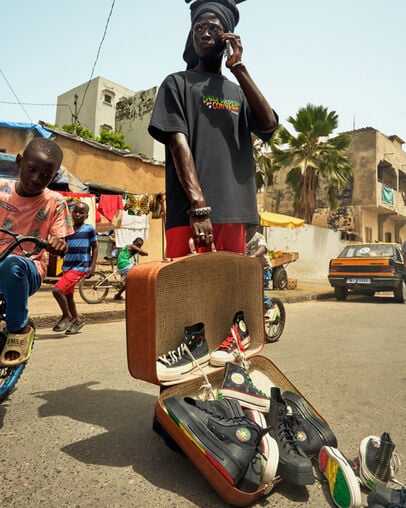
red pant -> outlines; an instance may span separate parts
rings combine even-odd
[[[86,272],[82,272],[73,270],[69,270],[64,272],[60,279],[59,279],[55,285],[64,295],[73,294],[75,289],[75,285],[86,276]]]
[[[217,250],[222,251],[228,251],[241,254],[245,254],[245,224],[213,224],[213,231],[214,243]],[[192,236],[192,232],[190,226],[178,226],[166,230],[166,257],[171,258],[183,257],[190,254],[189,240]],[[196,250],[200,253],[210,251],[210,247],[200,247]]]

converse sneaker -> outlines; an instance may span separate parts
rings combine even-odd
[[[385,486],[392,480],[395,473],[394,451],[395,445],[391,439],[389,433],[385,432],[380,437],[376,436],[368,436],[361,441],[358,454],[360,466],[360,477],[363,485],[371,490],[378,485]]]
[[[228,362],[233,362],[244,354],[245,349],[249,347],[250,341],[249,333],[244,319],[244,315],[243,311],[239,311],[235,315],[230,329],[226,338],[215,351],[212,352],[210,356],[210,363],[214,366],[223,366]]]
[[[184,329],[184,338],[179,347],[175,350],[171,351],[166,354],[159,357],[156,362],[157,374],[160,381],[174,381],[178,380],[185,374],[190,374],[199,367],[207,365],[210,357],[207,343],[205,337],[205,329],[203,323],[197,323]]]
[[[256,458],[261,460],[261,465],[260,486],[265,485],[272,485],[275,478],[279,459],[279,451],[278,446],[274,438],[272,438],[268,432],[263,437],[260,442],[260,446]],[[266,429],[267,427],[264,415],[259,411],[251,409],[245,409],[244,414],[256,423],[262,428]],[[246,476],[250,468],[250,466],[247,471]]]
[[[387,507],[406,508],[406,488],[396,489],[381,486],[377,485],[374,489],[369,492],[367,499],[368,503],[368,507],[385,508]]]
[[[306,485],[313,484],[315,480],[311,461],[299,446],[289,425],[287,417],[287,409],[286,402],[282,399],[279,387],[271,387],[271,396],[270,411],[266,418],[266,422],[270,429],[269,434],[276,440],[279,450],[279,461],[277,473],[283,479],[299,485]]]
[[[328,446],[323,446],[320,451],[319,456],[319,464],[322,472],[328,481],[330,493],[333,501],[338,508],[357,508],[361,506],[361,496],[360,483],[351,466],[341,452],[336,448]]]
[[[222,383],[218,391],[218,397],[219,399],[224,397],[238,399],[243,408],[249,408],[264,412],[269,412],[270,400],[266,394],[257,388],[255,386],[246,369],[238,365],[231,363],[226,363],[225,375]]]
[[[333,447],[337,447],[337,441],[335,436],[328,424],[323,421],[318,417],[307,403],[304,398],[296,393],[290,391],[286,391],[281,395],[291,412],[288,411],[288,421],[295,437],[299,445],[306,454],[310,457],[317,455],[323,445]]]
[[[231,399],[201,402],[191,398],[171,397],[163,400],[169,415],[185,434],[220,472],[231,485],[237,486],[247,470],[249,465],[256,455],[259,443],[266,431],[262,429],[254,422],[245,416],[238,401]]]

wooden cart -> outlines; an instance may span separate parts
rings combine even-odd
[[[288,280],[287,273],[285,267],[290,263],[296,261],[299,257],[299,252],[287,252],[283,253],[277,257],[270,259],[270,261],[272,268],[272,273],[273,289],[283,290],[287,288]]]

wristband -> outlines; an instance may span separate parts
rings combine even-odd
[[[237,66],[242,65],[243,65],[243,62],[242,61],[239,61],[235,62],[233,65],[232,63],[231,69],[232,69]]]
[[[211,207],[203,207],[201,208],[191,209],[187,211],[187,214],[191,216],[206,216],[210,215],[211,211],[212,211]]]

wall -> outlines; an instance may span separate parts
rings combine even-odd
[[[344,246],[348,243],[340,240],[340,234],[331,230],[308,225],[304,225],[303,227],[294,229],[270,227],[264,227],[264,235],[267,240],[269,250],[278,250],[284,252],[299,252],[299,259],[286,267],[289,278],[296,278],[299,280],[327,280],[329,260],[337,256]]]
[[[161,161],[165,161],[165,146],[153,139],[148,132],[148,127],[151,117],[157,91],[157,86],[150,89],[136,93],[131,97],[117,104],[116,121],[116,131],[125,134],[126,142],[130,145],[133,152],[145,154],[148,157]]]

